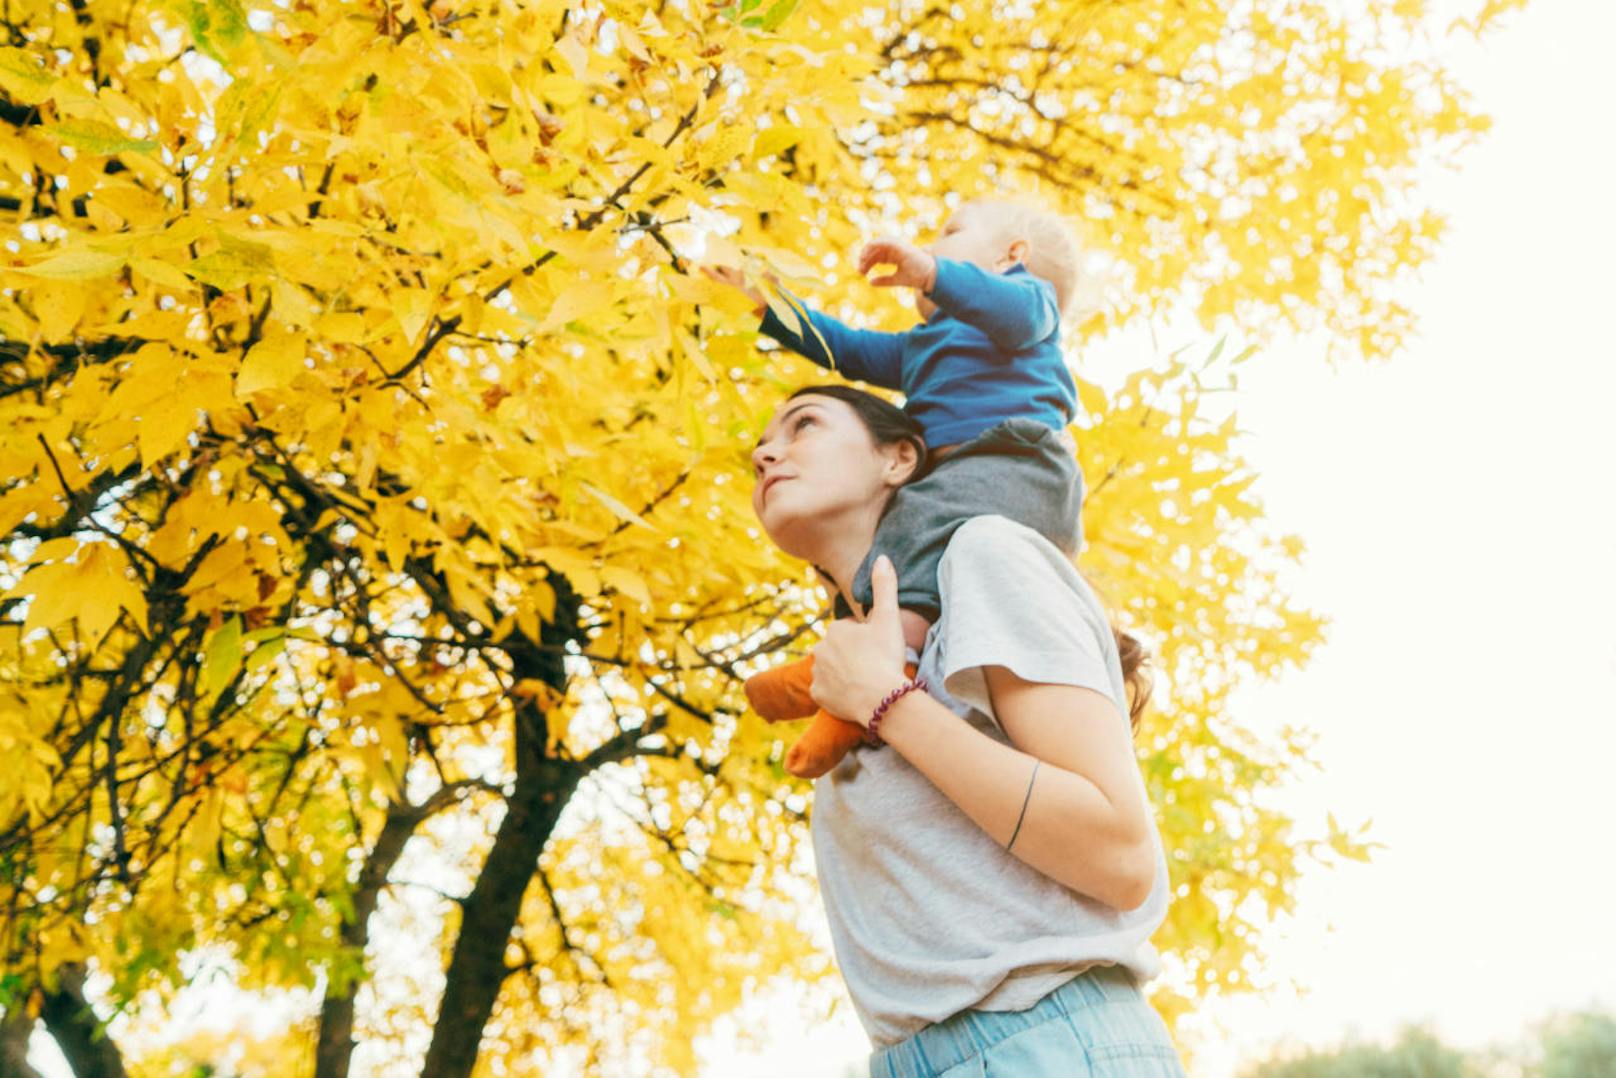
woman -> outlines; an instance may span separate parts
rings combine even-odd
[[[1160,966],[1149,937],[1164,918],[1169,898],[1165,860],[1134,756],[1129,722],[1145,703],[1141,679],[1131,709],[1116,637],[1095,595],[1057,548],[1033,531],[1000,516],[972,518],[955,533],[937,573],[943,608],[918,657],[905,651],[890,561],[877,562],[872,608],[861,617],[833,622],[816,651],[812,694],[819,706],[868,726],[879,710],[874,745],[856,747],[816,782],[811,832],[835,952],[857,1014],[872,1040],[871,1078],[1051,1075],[1183,1076],[1166,1027],[1138,989]],[[879,398],[844,385],[798,389],[773,416],[754,452],[753,508],[778,547],[815,565],[828,582],[853,580],[891,493],[924,468],[925,445],[905,413]],[[905,659],[920,663],[914,683],[904,676]]]

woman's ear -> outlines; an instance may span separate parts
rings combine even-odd
[[[903,439],[891,444],[887,460],[887,475],[894,480],[894,485],[901,485],[909,480],[918,468],[920,456],[917,447],[909,439]]]

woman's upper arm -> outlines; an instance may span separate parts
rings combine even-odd
[[[1030,529],[1000,517],[983,516],[959,526],[938,571],[943,601],[941,661],[945,692],[987,713],[1018,749],[1086,778],[1116,810],[1117,840],[1127,843],[1148,841],[1153,826],[1127,719],[1109,690],[1114,684],[1103,627],[1094,623],[1083,584],[1074,567],[1054,545]]]
[[[983,669],[995,716],[1013,745],[1024,752],[1086,778],[1100,790],[1116,812],[1117,832],[1114,838],[1123,843],[1148,843],[1151,827],[1146,793],[1138,769],[1129,724],[1110,696],[1090,688],[1068,684],[1027,681],[1005,666],[991,665]]]

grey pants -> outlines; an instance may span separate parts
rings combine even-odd
[[[937,566],[955,530],[971,516],[999,514],[1041,533],[1071,558],[1082,548],[1081,510],[1083,481],[1069,438],[1032,419],[1011,418],[960,445],[919,478],[900,488],[889,502],[867,554],[857,570],[851,590],[865,611],[874,601],[869,576],[875,560],[883,553],[890,558],[897,573],[899,605],[935,622],[940,612]],[[852,611],[838,591],[835,598],[835,617],[852,617]]]

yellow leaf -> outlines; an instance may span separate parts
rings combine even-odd
[[[237,398],[245,398],[258,391],[288,387],[305,368],[306,337],[301,333],[276,333],[265,337],[250,349],[237,376],[235,390]]]
[[[431,317],[435,298],[426,290],[418,288],[399,288],[393,292],[391,297],[394,313],[407,340],[412,344],[419,344],[422,332]]]
[[[538,333],[545,334],[553,332],[566,324],[598,310],[612,301],[612,294],[606,283],[587,279],[556,296],[547,313],[538,326]]]
[[[181,587],[182,592],[188,595],[196,595],[229,578],[239,575],[243,569],[246,561],[247,551],[244,544],[232,541],[216,546],[203,560]]]
[[[818,270],[798,254],[785,248],[762,246],[754,246],[749,250],[779,275],[790,278],[814,280],[820,276]]]
[[[786,327],[800,336],[803,334],[804,320],[800,318],[797,312],[783,296],[772,288],[765,285],[763,292],[767,306]]]
[[[168,263],[157,259],[142,257],[135,257],[130,260],[131,268],[157,285],[179,292],[189,292],[195,289],[196,283],[180,269]]]
[[[1108,406],[1104,392],[1098,385],[1081,378],[1074,378],[1077,387],[1080,405],[1090,417],[1096,417],[1102,415],[1107,410]]]
[[[33,568],[6,593],[6,597],[25,594],[32,596],[23,630],[25,634],[37,628],[57,628],[76,618],[79,632],[87,647],[94,650],[123,609],[128,611],[142,632],[147,631],[147,603],[138,586],[124,576],[128,557],[108,543],[89,543],[80,548],[74,561],[56,561]]]
[[[329,312],[318,317],[315,322],[315,334],[328,341],[355,344],[363,342],[366,336],[366,327],[363,315],[356,312]]]
[[[87,280],[109,276],[119,271],[124,266],[124,260],[121,256],[83,248],[77,248],[62,252],[33,265],[9,267],[11,271],[32,276],[76,280]]]
[[[623,520],[651,530],[656,530],[639,515],[618,500],[587,481],[578,480],[578,485],[585,491]]]
[[[599,570],[604,583],[623,593],[641,604],[650,605],[652,601],[650,593],[643,577],[636,572],[618,566],[608,566]]]
[[[32,291],[34,309],[38,318],[40,329],[47,341],[56,342],[67,340],[85,312],[86,294],[84,288],[75,282],[63,280],[47,280]]]
[[[242,623],[238,614],[227,619],[212,635],[206,648],[203,678],[204,691],[211,696],[224,688],[240,669],[243,659],[242,634]]]
[[[151,468],[154,463],[167,457],[185,445],[196,424],[196,407],[188,397],[183,395],[164,400],[139,417],[138,438],[141,462],[144,467]]]
[[[754,157],[761,158],[776,154],[800,141],[802,134],[801,129],[794,125],[788,124],[776,123],[758,133],[753,149]]]
[[[542,679],[530,678],[516,680],[511,689],[512,695],[531,699],[542,709],[552,708],[564,702],[566,695]]]
[[[192,820],[186,835],[186,846],[192,856],[209,862],[213,860],[221,833],[225,793],[218,785],[208,787],[198,794],[200,806]]]
[[[156,140],[133,138],[114,125],[89,119],[76,119],[58,123],[45,125],[44,131],[86,153],[101,156],[107,156],[129,152],[152,152],[160,146]]]
[[[617,28],[617,33],[625,48],[631,55],[644,62],[650,63],[652,58],[643,41],[635,31],[624,23],[618,23]]]
[[[580,81],[587,81],[590,56],[587,50],[570,31],[555,41],[555,47],[572,68],[573,74]]]

